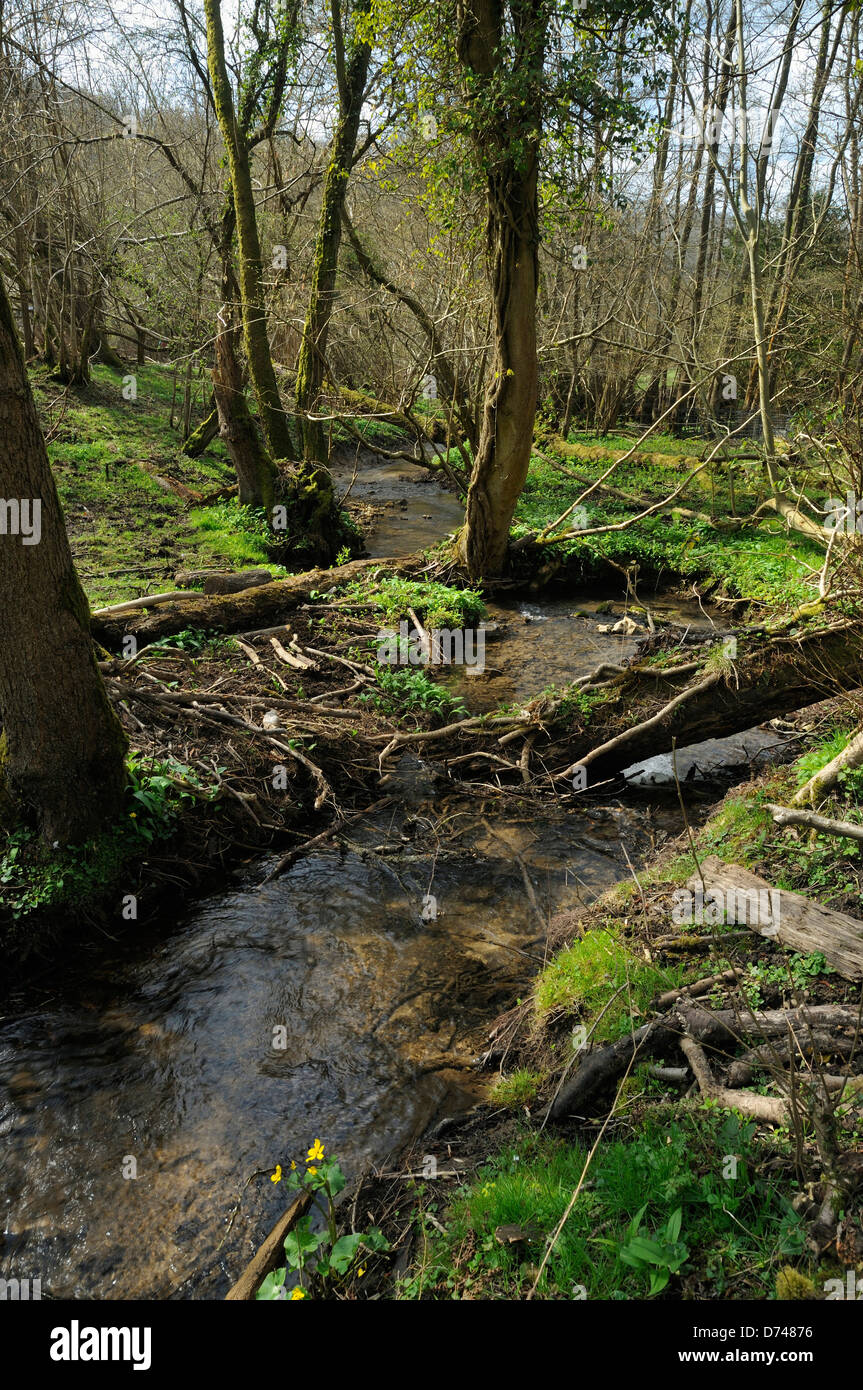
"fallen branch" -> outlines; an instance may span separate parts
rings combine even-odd
[[[266,885],[286,870],[301,856],[327,841],[361,818],[390,804],[394,798],[388,796],[373,803],[363,810],[336,822],[324,831],[285,854],[263,879],[260,886]]]
[[[813,812],[794,809],[771,803],[766,803],[774,822],[780,826],[804,826],[828,834],[852,839],[863,843],[863,825],[826,818]]]
[[[742,1090],[732,1090],[721,1086],[714,1079],[702,1047],[692,1038],[685,1036],[680,1039],[680,1045],[692,1069],[702,1095],[725,1108],[736,1110],[760,1121],[779,1126],[788,1124],[788,1107],[784,1101]]]
[[[309,1209],[312,1199],[311,1191],[303,1191],[296,1196],[287,1210],[279,1219],[233,1286],[225,1296],[226,1301],[254,1301],[258,1289],[267,1275],[277,1268],[282,1259],[285,1238]]]
[[[853,737],[846,747],[835,757],[811,777],[798,791],[791,801],[794,806],[817,805],[835,785],[842,771],[856,768],[863,764],[863,730]]]
[[[283,624],[287,614],[309,600],[311,595],[347,584],[373,570],[382,568],[381,560],[359,560],[344,565],[326,569],[316,569],[261,585],[232,595],[207,596],[195,591],[152,596],[147,600],[134,600],[91,615],[91,630],[94,637],[106,647],[118,649],[127,635],[132,634],[141,642],[151,642],[174,634],[189,626],[216,632],[246,634],[274,623]],[[391,574],[413,574],[428,564],[422,556],[387,560],[385,568]],[[183,601],[180,611],[147,613],[147,606],[163,605],[176,599]],[[118,621],[121,616],[141,609],[141,616],[127,622]]]

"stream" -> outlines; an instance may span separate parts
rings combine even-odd
[[[267,1176],[320,1138],[350,1176],[372,1163],[384,1165],[438,1113],[468,1106],[482,1095],[488,1078],[467,1071],[495,1015],[510,1006],[542,962],[548,917],[560,909],[582,910],[603,890],[645,862],[682,824],[668,758],[630,769],[631,789],[590,801],[579,814],[519,798],[458,789],[412,754],[405,754],[389,773],[386,789],[398,802],[359,823],[345,843],[301,858],[284,876],[258,887],[272,860],[251,865],[229,885],[168,921],[138,925],[126,937],[68,951],[42,976],[6,988],[0,998],[0,1166],[3,1208],[0,1277],[41,1278],[43,1298],[221,1298],[286,1205],[285,1189]],[[446,673],[472,710],[518,701],[632,653],[636,639],[596,631],[624,611],[600,618],[596,599],[492,604],[484,674]],[[429,544],[459,520],[458,501],[435,483],[372,457],[358,487],[382,509],[369,548],[383,558]],[[717,798],[708,780],[724,767],[784,755],[784,742],[769,729],[678,754],[679,775],[696,777],[688,794],[694,820]],[[699,608],[657,600],[654,612],[711,626]]]

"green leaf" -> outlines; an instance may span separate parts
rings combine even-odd
[[[268,1274],[260,1286],[256,1294],[256,1301],[269,1301],[280,1300],[283,1296],[283,1292],[286,1273],[286,1267],[275,1270]]]
[[[357,1232],[342,1236],[337,1240],[332,1249],[329,1262],[331,1268],[341,1274],[345,1273],[354,1259],[363,1239],[362,1235]]]

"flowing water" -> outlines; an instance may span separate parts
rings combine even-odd
[[[96,949],[4,999],[0,1027],[0,1126],[5,1214],[0,1276],[41,1278],[44,1297],[221,1297],[285,1204],[284,1194],[266,1175],[320,1136],[351,1174],[391,1153],[423,1128],[440,1104],[467,1104],[476,1088],[445,1063],[474,1057],[490,1020],[509,1005],[541,961],[547,917],[557,907],[578,907],[627,872],[620,844],[638,864],[650,853],[659,832],[677,829],[673,813],[636,812],[615,803],[586,817],[507,808],[467,796],[438,797],[410,767],[398,815],[366,824],[350,847],[309,856],[263,889],[248,883],[199,903],[178,921]],[[237,1199],[241,1205],[228,1235],[225,1224]]]
[[[0,1003],[0,1183],[4,1199],[0,1277],[41,1278],[43,1297],[221,1298],[286,1204],[285,1192],[268,1174],[320,1137],[351,1175],[392,1155],[441,1109],[469,1105],[481,1088],[476,1076],[459,1067],[481,1050],[489,1022],[521,992],[542,961],[548,917],[559,908],[580,908],[628,872],[624,848],[636,869],[679,824],[676,799],[660,791],[634,791],[578,811],[542,810],[527,800],[463,793],[407,755],[387,779],[397,803],[359,826],[343,847],[309,855],[264,888],[266,864],[181,915],[64,956],[49,973],[7,989]],[[587,605],[556,599],[550,603],[496,605],[485,674],[464,695],[478,708],[522,698],[631,652],[633,640],[596,632],[599,616]],[[458,505],[432,483],[423,490],[411,546],[432,508]],[[406,535],[396,527],[380,543],[397,551]],[[434,535],[449,523],[437,512]]]

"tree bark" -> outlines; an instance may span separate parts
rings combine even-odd
[[[536,311],[538,275],[538,165],[542,123],[541,90],[547,14],[543,3],[512,6],[515,54],[512,66],[520,68],[519,99],[490,114],[492,84],[504,77],[502,52],[504,6],[497,0],[464,0],[459,5],[457,50],[459,60],[472,79],[470,101],[476,115],[475,139],[487,164],[487,235],[494,322],[494,368],[484,404],[481,432],[468,492],[465,524],[459,542],[460,556],[473,579],[500,575],[506,564],[510,523],[529,468],[538,390]]]
[[[0,281],[0,477],[4,525],[12,502],[28,504],[33,525],[30,545],[26,534],[0,534],[0,711],[4,725],[0,741],[0,799],[7,818],[21,811],[33,816],[44,838],[51,843],[78,843],[89,839],[120,813],[125,783],[125,737],[110,707],[96,662],[88,627],[88,605],[75,572],[62,513],[5,289]]]
[[[220,436],[224,441],[238,478],[240,504],[265,509],[270,514],[274,502],[277,470],[260,439],[246,402],[240,368],[232,341],[235,330],[230,321],[231,307],[225,303],[218,316],[215,344],[215,359],[212,373],[213,389],[218,415]]]
[[[327,461],[327,451],[323,431],[319,422],[306,418],[316,404],[325,375],[327,342],[333,307],[342,229],[342,215],[366,86],[371,50],[367,42],[359,40],[353,43],[347,65],[342,57],[343,39],[338,5],[332,5],[335,30],[339,95],[339,114],[323,190],[310,297],[297,368],[295,395],[297,411],[301,419],[304,459]],[[355,7],[359,11],[367,7],[362,4]]]
[[[219,0],[205,0],[209,70],[216,113],[228,157],[239,245],[239,262],[244,341],[251,379],[270,453],[275,458],[290,458],[292,447],[289,426],[281,401],[270,351],[262,279],[262,261],[247,140],[236,118],[233,95],[227,69]]]

